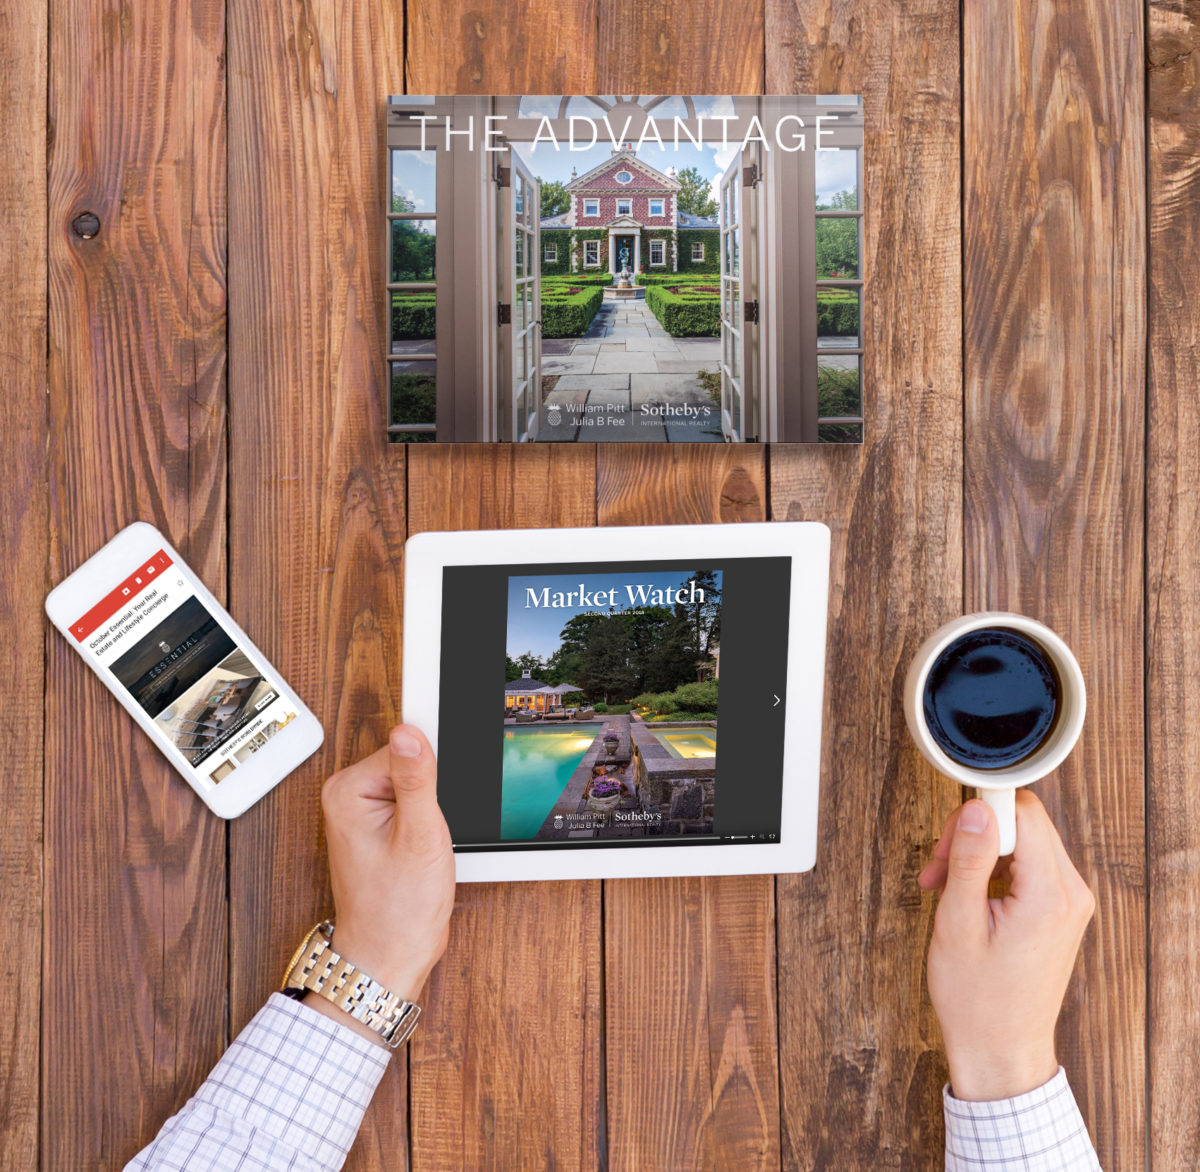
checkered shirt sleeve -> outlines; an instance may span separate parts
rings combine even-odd
[[[1084,1122],[1067,1081],[1063,1067],[1044,1085],[1016,1098],[987,1102],[969,1102],[953,1098],[948,1085],[943,1092],[946,1139],[945,1172],[1100,1172],[1100,1166]]]
[[[390,1061],[390,1054],[376,1044],[297,1001],[276,992],[232,1044],[191,1100],[163,1126],[156,1139],[127,1165],[125,1172],[323,1172],[342,1168],[365,1111]]]

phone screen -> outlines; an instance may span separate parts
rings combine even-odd
[[[191,767],[197,780],[207,788],[221,783],[265,747],[276,734],[297,716],[294,705],[282,696],[270,671],[240,646],[198,596],[189,578],[162,548],[70,625],[69,631],[82,649],[133,698]]]

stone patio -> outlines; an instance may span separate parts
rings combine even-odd
[[[544,401],[540,441],[561,442],[622,441],[645,442],[723,442],[719,409],[697,379],[698,370],[719,370],[721,340],[714,338],[671,338],[641,300],[604,302],[583,339],[549,339],[543,342],[543,375],[560,375],[557,384]]]

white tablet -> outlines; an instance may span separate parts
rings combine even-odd
[[[406,545],[403,698],[404,720],[425,730],[439,754],[438,791],[455,846],[459,882],[800,872],[815,863],[830,537],[821,523],[748,524],[423,533]]]

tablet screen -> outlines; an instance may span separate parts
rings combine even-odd
[[[439,795],[457,850],[593,849],[779,842],[783,761],[791,562],[789,557],[717,558],[684,560],[444,567],[443,573],[441,677],[439,703]],[[620,540],[620,529],[597,530],[598,547]]]

